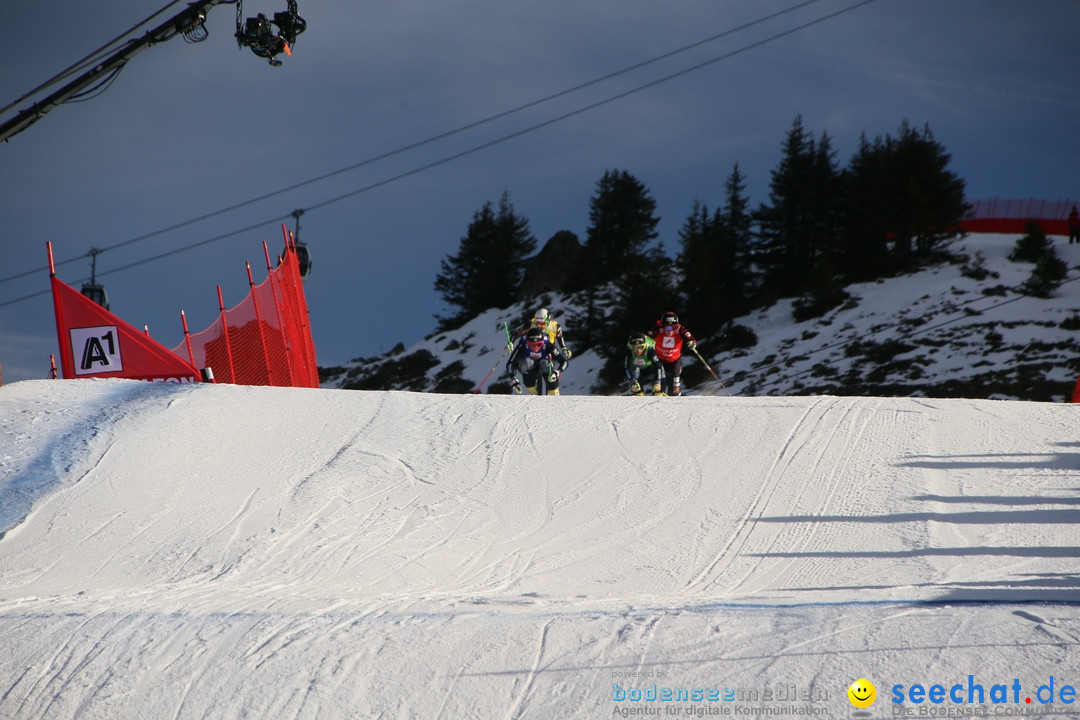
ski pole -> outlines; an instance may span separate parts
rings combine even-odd
[[[478,394],[483,386],[495,371],[507,353],[505,349],[499,359],[489,372],[483,379],[477,387],[473,390],[471,394]]]
[[[478,394],[480,390],[502,362],[502,360],[511,349],[509,331],[506,323],[504,321],[504,329],[507,339],[507,345],[496,363],[476,388],[471,394]]]
[[[698,351],[696,345],[692,349],[692,351],[707,369],[714,378],[726,392],[730,395],[731,393],[721,379],[717,375],[708,363],[701,355]]]

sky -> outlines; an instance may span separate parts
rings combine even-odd
[[[61,278],[76,286],[90,275],[89,249],[98,247],[97,270],[116,314],[172,347],[181,340],[180,310],[194,331],[208,326],[217,312],[216,285],[230,307],[245,295],[249,260],[258,283],[265,275],[262,242],[275,252],[295,209],[315,263],[306,287],[319,363],[328,366],[414,344],[435,328],[434,316],[450,312],[432,288],[441,260],[456,252],[474,213],[506,192],[541,244],[561,229],[585,236],[589,201],[603,172],[616,168],[634,173],[658,203],[660,240],[671,254],[695,199],[717,207],[725,180],[738,162],[753,204],[765,202],[784,136],[797,115],[813,134],[828,133],[843,165],[865,133],[870,138],[896,132],[902,121],[928,126],[952,157],[950,169],[967,181],[968,197],[1076,198],[1080,91],[1075,82],[1080,5],[1063,0],[1016,3],[1003,0],[843,0],[734,2],[710,0],[519,4],[491,2],[301,3],[297,5],[308,26],[280,68],[235,46],[233,5],[210,9],[205,42],[191,45],[176,38],[137,55],[98,98],[59,107],[0,147],[0,244],[7,258],[0,276],[0,359],[4,381],[44,377],[56,346],[44,246],[53,242]],[[6,9],[7,38],[0,48],[0,102],[7,105],[161,8],[127,0],[80,4],[40,0]],[[285,5],[247,1],[244,16],[281,11]]]
[[[1077,525],[1080,419],[1068,404],[988,400],[850,397],[553,398],[145,383],[126,380],[32,381],[4,384],[0,394],[0,711],[4,718],[460,718],[611,718],[651,712],[671,716],[955,717],[1080,716],[1073,693],[1080,682],[1080,532]],[[872,705],[856,710],[846,690],[860,678],[877,688]]]

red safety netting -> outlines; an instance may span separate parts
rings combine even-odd
[[[201,370],[173,352],[56,277],[51,243],[47,243],[48,257],[58,341],[61,374],[65,379],[82,378],[121,378],[160,382],[185,383],[202,381]]]
[[[1068,235],[1067,216],[1077,201],[1069,200],[1018,199],[991,198],[982,200],[971,201],[972,208],[965,216],[960,225],[962,229],[977,233],[1024,233],[1028,221],[1036,221],[1047,235]]]
[[[254,285],[248,265],[250,292],[239,304],[228,310],[224,309],[218,287],[220,317],[200,333],[187,334],[184,342],[174,348],[174,353],[189,358],[194,367],[211,367],[215,381],[238,384],[307,387],[319,387],[318,372],[297,253],[286,230],[286,248],[277,267],[268,270],[268,277],[262,284]],[[269,255],[264,244],[269,269]]]

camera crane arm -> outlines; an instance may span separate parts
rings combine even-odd
[[[241,26],[242,0],[198,0],[190,3],[187,8],[138,38],[130,40],[112,55],[98,63],[71,82],[0,124],[0,142],[4,142],[42,118],[54,108],[70,100],[96,84],[102,85],[119,72],[130,59],[153,45],[167,41],[180,34],[190,41],[197,42],[206,38],[207,32],[204,23],[209,9],[220,4],[233,4],[237,5],[236,38],[241,47],[247,46],[258,56],[267,58],[271,65],[281,65],[274,57],[281,51],[291,54],[290,46],[295,43],[296,35],[304,31],[307,23],[298,15],[296,0],[288,0],[288,10],[283,13],[274,13],[273,22],[261,14],[247,21],[246,26]],[[276,36],[272,31],[275,27],[278,31]]]
[[[53,109],[96,83],[107,79],[121,69],[132,58],[153,45],[167,41],[180,34],[192,37],[202,29],[208,9],[219,4],[236,2],[236,0],[199,0],[190,4],[187,8],[139,38],[132,39],[117,51],[63,87],[25,109],[0,125],[0,141],[5,141],[28,127]]]

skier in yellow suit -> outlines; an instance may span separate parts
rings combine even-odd
[[[550,317],[549,311],[545,308],[539,308],[530,323],[512,333],[508,345],[508,351],[512,351],[515,342],[526,334],[531,327],[540,328],[547,336],[549,340],[568,361],[573,354],[566,346],[563,336],[562,329],[557,321]]]

